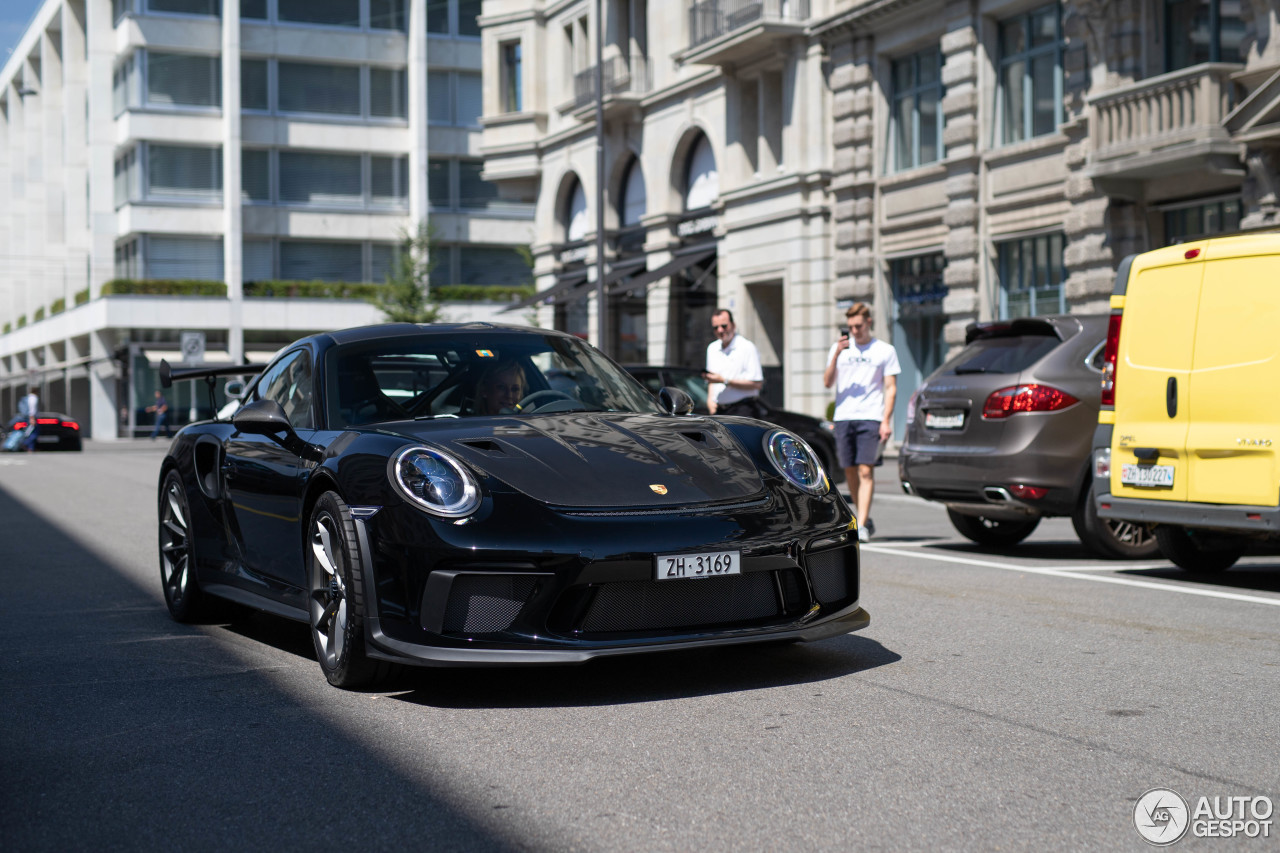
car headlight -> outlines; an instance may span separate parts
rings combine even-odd
[[[480,490],[475,480],[465,467],[453,457],[436,449],[424,447],[410,447],[400,452],[392,464],[393,481],[400,491],[413,502],[434,515],[455,518],[471,514],[480,505]]]
[[[784,478],[797,487],[811,494],[824,495],[829,491],[829,482],[817,456],[805,442],[791,433],[781,430],[773,430],[764,437],[764,447],[766,454],[773,465]]]

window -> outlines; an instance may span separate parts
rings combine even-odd
[[[281,240],[279,245],[281,278],[285,280],[313,280],[358,282],[364,280],[363,267],[363,244],[358,242],[346,243],[329,243]]]
[[[945,256],[940,252],[892,260],[889,265],[891,290],[899,313],[914,314],[926,309],[935,309],[940,312],[942,301],[949,291],[944,282]]]
[[[314,418],[312,414],[313,384],[310,354],[305,350],[299,350],[286,356],[279,362],[259,381],[255,395],[259,399],[270,399],[278,403],[295,429],[314,429]]]
[[[118,116],[127,109],[139,105],[140,77],[136,60],[134,55],[130,55],[124,61],[113,73],[113,115]]]
[[[1000,319],[1006,319],[1066,311],[1064,284],[1066,273],[1063,260],[1064,239],[1062,234],[1055,233],[997,243],[997,271],[1000,289],[999,300]]]
[[[344,115],[361,116],[360,81],[360,70],[358,66],[342,66],[286,62],[280,61],[278,65],[278,101],[280,111]]]
[[[452,201],[450,170],[451,161],[447,160],[432,159],[428,161],[427,172],[427,186],[429,205],[441,209],[449,209],[453,206]]]
[[[163,145],[148,142],[147,149],[148,199],[220,200],[222,193],[222,156],[220,148]]]
[[[480,37],[478,18],[482,10],[482,0],[457,0],[457,31],[460,36]]]
[[[428,71],[428,119],[430,123],[470,127],[478,125],[483,110],[481,74],[466,72]]]
[[[451,34],[449,8],[449,0],[426,0],[426,20],[428,33],[446,35]]]
[[[459,174],[459,187],[458,206],[464,209],[484,209],[499,198],[496,185],[481,179],[483,161],[462,160],[458,162]]]
[[[147,105],[152,106],[183,106],[216,107],[221,106],[221,66],[219,57],[187,54],[177,54],[148,51],[146,57]]]
[[[374,156],[370,157],[371,202],[375,205],[403,208],[407,206],[408,194],[408,156]]]
[[[458,126],[474,127],[480,125],[480,118],[483,113],[482,77],[480,73],[456,72],[457,95],[455,121]]]
[[[481,247],[464,245],[459,247],[459,275],[461,284],[473,284],[507,286],[517,286],[530,284],[532,276],[530,268],[523,255],[514,248],[502,247]]]
[[[369,27],[375,29],[385,29],[407,31],[407,0],[370,0],[370,18]]]
[[[269,202],[271,198],[270,188],[271,186],[269,166],[270,162],[270,151],[263,149],[246,149],[241,152],[242,200],[257,202]]]
[[[1185,205],[1164,209],[1165,245],[1171,245],[1216,234],[1228,233],[1239,230],[1241,214],[1241,203],[1238,197]]]
[[[385,283],[392,273],[394,264],[399,255],[399,247],[394,244],[373,243],[370,247],[370,272],[369,281],[376,283]]]
[[[479,37],[480,31],[477,19],[481,12],[482,0],[426,0],[426,29],[429,34],[445,36]]]
[[[278,0],[277,17],[279,21],[351,27],[360,27],[360,0]]]
[[[327,205],[350,206],[363,204],[362,171],[362,155],[312,153],[282,150],[279,154],[279,198],[283,203],[291,202]]]
[[[1171,71],[1208,62],[1244,63],[1241,47],[1245,26],[1240,16],[1241,0],[1165,0],[1166,71]]]
[[[147,8],[148,12],[175,13],[210,16],[217,16],[221,15],[220,0],[147,0]]]
[[[132,0],[112,0],[112,15],[113,27],[119,24],[124,15],[133,11],[133,4]]]
[[[501,56],[501,106],[504,113],[522,112],[522,50],[520,41],[504,43],[500,46]]]
[[[901,171],[939,160],[942,155],[942,131],[943,119],[940,105],[943,93],[940,74],[941,56],[937,48],[931,48],[892,62],[891,77],[893,92],[889,151],[891,158],[887,171]]]
[[[240,0],[240,16],[243,19],[260,20],[267,20],[267,7],[266,0]]]
[[[268,62],[264,59],[241,59],[241,105],[244,110],[260,110],[264,111],[269,109],[268,91],[269,87],[268,78]]]
[[[451,76],[449,72],[441,71],[428,71],[428,118],[430,123],[443,124],[452,124],[453,118],[453,113],[451,93]]]
[[[242,274],[244,282],[268,281],[273,279],[273,243],[269,240],[253,240],[245,239],[242,245]]]
[[[718,173],[714,154],[706,135],[700,135],[689,154],[687,165],[685,203],[685,210],[689,211],[708,207],[718,199]]]
[[[115,255],[114,276],[120,278],[138,279],[140,274],[139,251],[139,240],[135,238],[122,243],[115,248]]]
[[[407,75],[405,69],[370,68],[370,116],[382,118],[407,118]]]
[[[139,173],[137,167],[137,147],[133,147],[115,161],[114,168],[114,204],[118,208],[141,197],[141,189],[139,183]]]
[[[1056,3],[1001,23],[999,29],[1000,63],[999,89],[1000,139],[1001,143],[1012,143],[1054,132],[1063,117],[1062,84],[1062,55],[1063,43],[1060,6]]]
[[[623,191],[619,214],[620,223],[624,227],[639,225],[646,211],[647,197],[642,168],[638,158],[634,157],[627,169],[626,176],[623,182]]]
[[[184,279],[220,281],[224,280],[222,238],[148,236],[145,242],[145,263],[146,277],[150,279]]]

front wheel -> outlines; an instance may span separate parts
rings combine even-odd
[[[1160,551],[1164,557],[1186,571],[1200,573],[1211,573],[1226,570],[1236,563],[1246,548],[1247,540],[1228,534],[1216,534],[1201,530],[1168,525],[1158,525],[1155,532]]]
[[[964,515],[948,508],[947,512],[951,522],[958,532],[977,544],[993,547],[1008,547],[1023,541],[1038,525],[1041,518],[1035,517],[1025,520],[1012,520],[996,519],[979,516]]]
[[[1083,498],[1072,518],[1073,527],[1084,545],[1096,554],[1106,558],[1131,559],[1144,559],[1156,556],[1160,552],[1152,525],[1144,523],[1100,518],[1097,513],[1097,508],[1090,489],[1086,487]]]
[[[388,667],[368,658],[365,652],[363,625],[364,601],[364,582],[353,520],[347,506],[335,492],[326,492],[317,501],[310,518],[306,553],[309,587],[309,620],[312,637],[320,665],[328,681],[335,686],[349,689],[369,684],[386,674]]]
[[[184,623],[198,620],[205,613],[205,605],[196,575],[196,564],[191,532],[191,518],[181,477],[176,470],[168,472],[160,492],[158,510],[158,530],[159,562],[164,598],[171,616],[175,621]]]

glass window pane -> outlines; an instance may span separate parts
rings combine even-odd
[[[893,131],[894,141],[894,168],[900,170],[909,168],[915,165],[913,155],[915,141],[913,132],[914,116],[914,100],[908,96],[898,100],[895,110]]]
[[[1223,203],[1223,231],[1229,233],[1239,230],[1241,213],[1239,200],[1231,200]]]
[[[457,72],[457,105],[456,124],[460,126],[478,126],[480,122],[480,117],[483,113],[483,98],[481,80],[481,75],[476,73]]]
[[[450,196],[449,160],[432,159],[428,161],[427,178],[428,199],[431,206],[443,209],[447,209],[452,207]]]
[[[1002,96],[1002,122],[1003,128],[1002,141],[1007,143],[1027,138],[1027,131],[1023,109],[1025,101],[1025,65],[1023,61],[1014,61],[1004,67],[1001,80]]]
[[[428,71],[428,117],[430,122],[435,123],[451,124],[453,116],[450,93],[450,72],[438,71]]]
[[[220,281],[224,279],[222,238],[169,237],[151,236],[146,239],[146,277],[152,279],[183,279]]]
[[[407,157],[403,156],[390,157],[384,156],[370,156],[371,178],[371,195],[373,203],[381,205],[402,206],[407,202]]]
[[[437,246],[433,254],[434,264],[429,275],[429,287],[437,287],[451,284],[455,282],[454,268],[454,247],[448,246]]]
[[[248,149],[241,152],[242,188],[242,198],[246,200],[262,202],[270,201],[269,151],[264,149]]]
[[[406,0],[370,0],[370,28],[407,31]]]
[[[1058,124],[1056,89],[1056,72],[1057,66],[1056,57],[1050,53],[1034,57],[1031,62],[1032,84],[1032,135],[1037,136],[1053,132]]]
[[[1243,63],[1245,59],[1241,49],[1245,31],[1245,25],[1241,17],[1240,0],[1221,0],[1219,11],[1219,49],[1216,61],[1236,63]]]
[[[426,6],[427,32],[441,34],[449,34],[449,0],[427,0]]]
[[[459,206],[465,208],[484,208],[499,197],[496,185],[482,180],[481,176],[483,161],[469,161],[465,160],[459,162]]]
[[[1022,17],[1003,22],[1000,26],[1000,51],[1002,57],[1009,57],[1013,55],[1023,53],[1027,48],[1024,22]]]
[[[279,189],[281,202],[348,205],[363,203],[361,157],[357,155],[309,153],[282,150],[279,155]]]
[[[477,20],[481,12],[482,0],[458,0],[458,34],[462,36],[480,36],[480,28]]]
[[[273,262],[272,243],[268,240],[244,240],[242,247],[243,278],[245,282],[266,281],[273,279]]]
[[[363,280],[363,249],[361,243],[329,243],[281,240],[280,245],[280,258],[281,278],[285,280],[312,280],[358,282]]]
[[[148,175],[148,194],[153,197],[165,197],[169,196],[217,198],[221,196],[222,172],[221,149],[150,144],[147,151]]]
[[[939,65],[940,57],[937,51],[931,49],[918,53],[918,84],[923,87],[939,82]]]
[[[892,65],[892,82],[895,93],[901,94],[915,85],[914,62],[912,57],[894,61]]]
[[[219,57],[149,52],[147,56],[147,102],[154,105],[219,106],[221,77]]]
[[[1058,39],[1057,27],[1058,17],[1058,6],[1055,4],[1032,13],[1031,18],[1031,24],[1032,48],[1055,44]]]
[[[1171,71],[1210,61],[1211,57],[1211,35],[1209,0],[1167,0],[1165,7],[1165,33],[1168,45],[1167,70]]]
[[[462,246],[459,252],[459,283],[470,284],[518,286],[529,283],[531,272],[522,255],[514,249],[509,248]]]
[[[394,244],[374,243],[371,247],[371,267],[369,281],[376,283],[385,283],[392,272],[399,247]]]
[[[513,42],[502,45],[502,85],[503,111],[508,112],[522,112],[522,47],[520,42]]]
[[[278,4],[277,16],[279,21],[354,27],[360,27],[359,0],[277,0]]]
[[[164,12],[215,16],[220,15],[220,0],[147,0],[148,11],[155,12]]]
[[[286,112],[304,112],[360,116],[360,76],[358,67],[285,62],[278,62],[278,90],[279,110]]]
[[[266,0],[240,0],[240,15],[242,19],[246,19],[265,20],[267,17]]]
[[[242,109],[255,110],[265,110],[269,109],[268,96],[268,62],[263,59],[241,59],[241,102]]]
[[[919,97],[919,126],[920,140],[918,162],[922,164],[934,162],[941,158],[939,99],[937,88],[923,91]]]
[[[370,68],[370,115],[376,117],[403,118],[407,117],[407,76],[404,69],[392,69]]]

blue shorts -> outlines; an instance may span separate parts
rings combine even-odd
[[[877,420],[848,420],[835,422],[835,436],[838,460],[841,467],[846,468],[858,465],[882,465],[879,430],[881,422]]]

